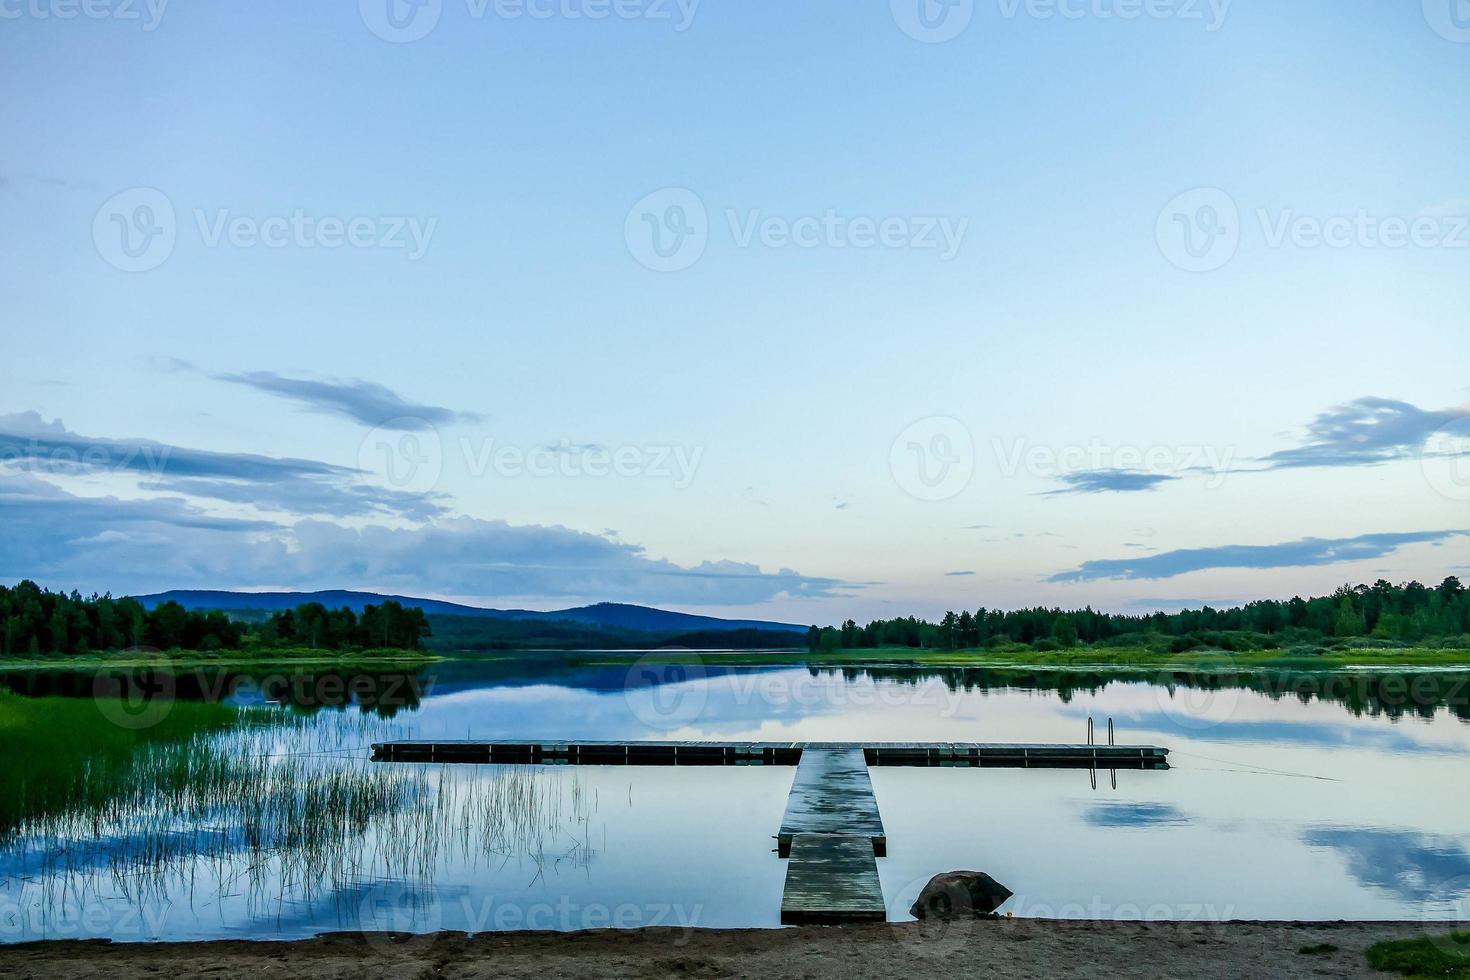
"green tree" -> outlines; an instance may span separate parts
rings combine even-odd
[[[1355,637],[1363,635],[1366,630],[1364,619],[1362,615],[1357,609],[1351,596],[1345,594],[1341,600],[1334,628],[1334,635],[1341,637]]]

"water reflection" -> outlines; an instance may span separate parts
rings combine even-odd
[[[1169,804],[1141,802],[1101,802],[1091,804],[1084,809],[1083,818],[1089,825],[1096,827],[1133,828],[1185,824],[1190,820],[1179,808]]]
[[[1343,857],[1352,876],[1365,886],[1384,890],[1409,903],[1454,902],[1470,890],[1470,854],[1458,840],[1399,830],[1333,827],[1310,830],[1303,835],[1304,842],[1315,847],[1330,848]]]
[[[369,742],[411,738],[541,738],[928,741],[1082,741],[1087,717],[1117,719],[1120,741],[1149,741],[1172,748],[1170,773],[1120,773],[1116,784],[1078,772],[874,769],[873,782],[891,844],[879,867],[892,914],[901,918],[922,883],[935,873],[976,866],[1018,886],[1017,914],[1062,910],[1215,909],[1221,916],[1251,918],[1446,918],[1470,891],[1470,856],[1456,838],[1470,795],[1458,773],[1470,751],[1463,672],[1433,672],[1420,684],[1367,673],[1330,682],[1304,675],[1241,674],[1153,684],[1149,673],[1076,670],[727,669],[711,666],[683,676],[551,662],[454,662],[383,673],[210,671],[165,682],[167,709],[138,725],[120,724],[88,674],[53,671],[0,675],[0,848],[0,941],[62,935],[126,938],[284,937],[342,928],[571,928],[612,923],[776,926],[784,865],[770,853],[793,770],[387,766],[367,762]]]

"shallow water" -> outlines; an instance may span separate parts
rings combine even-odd
[[[1201,919],[1466,919],[1470,906],[1469,682],[1464,675],[1223,677],[1190,686],[1148,673],[884,670],[848,673],[787,669],[521,667],[485,662],[440,664],[417,675],[155,678],[11,675],[0,688],[0,739],[8,743],[0,842],[0,941],[71,937],[120,939],[291,938],[339,929],[460,930],[665,925],[776,926],[785,865],[772,850],[793,768],[640,768],[382,765],[366,761],[370,742],[404,738],[638,739],[1084,742],[1090,716],[1102,741],[1112,717],[1119,740],[1170,747],[1169,771],[874,768],[871,777],[888,834],[888,856],[877,862],[891,919],[901,919],[929,876],[958,868],[984,869],[1017,893],[1005,909],[1021,916]]]

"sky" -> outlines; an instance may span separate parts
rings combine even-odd
[[[211,4],[156,0],[0,0],[0,582],[31,578],[50,588],[140,593],[171,588],[359,588],[539,609],[610,600],[804,623],[1041,604],[1133,611],[1327,592],[1347,582],[1441,578],[1470,571],[1470,114],[1470,4],[1243,0],[344,0]]]

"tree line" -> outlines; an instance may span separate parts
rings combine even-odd
[[[222,612],[189,611],[176,602],[165,602],[148,611],[136,599],[106,595],[83,598],[76,590],[69,594],[48,592],[28,579],[11,588],[0,586],[0,655],[13,657],[102,652],[144,647],[209,651],[240,648],[247,628]]]
[[[1067,649],[1083,644],[1161,646],[1178,653],[1201,645],[1243,650],[1377,640],[1385,643],[1460,642],[1470,630],[1470,596],[1458,577],[1451,576],[1432,589],[1416,581],[1395,585],[1381,579],[1372,585],[1344,586],[1329,596],[1256,601],[1240,607],[1135,615],[1110,614],[1091,609],[1033,608],[1009,611],[980,608],[975,611],[948,612],[937,624],[911,616],[871,622],[863,627],[850,619],[838,627],[810,627],[806,641],[812,650],[906,647],[949,650],[1024,645],[1039,649]]]
[[[419,649],[430,630],[427,618],[420,608],[406,608],[393,600],[365,607],[359,615],[350,609],[329,610],[317,602],[273,614],[265,623],[255,628],[220,611],[188,610],[175,601],[164,602],[150,610],[131,597],[51,592],[28,580],[13,587],[0,586],[0,656],[15,658],[113,652],[128,649],[192,650],[205,652],[263,648],[304,647],[327,650],[382,649]]]
[[[348,607],[332,610],[319,603],[308,603],[272,614],[261,630],[261,643],[273,646],[303,646],[315,649],[343,650],[372,648],[418,650],[431,631],[427,617],[420,607],[406,608],[395,600],[386,600],[380,605],[366,605],[359,615]]]

